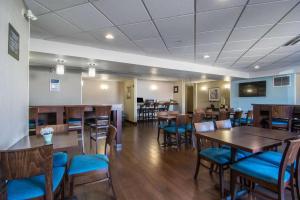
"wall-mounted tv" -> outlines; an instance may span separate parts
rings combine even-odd
[[[239,97],[265,97],[266,95],[266,81],[259,81],[255,82],[248,82],[240,83],[239,86]]]

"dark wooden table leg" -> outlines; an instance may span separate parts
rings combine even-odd
[[[122,136],[122,110],[120,109],[118,109],[113,111],[113,119],[114,125],[115,125],[117,129],[116,142],[116,148],[117,150],[121,150],[122,148],[122,140],[121,142]]]

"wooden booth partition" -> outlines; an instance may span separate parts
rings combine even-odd
[[[84,140],[84,120],[91,118],[95,115],[95,106],[102,106],[100,105],[61,105],[57,106],[29,106],[30,120],[35,121],[36,126],[39,126],[39,119],[44,116],[45,120],[45,124],[47,125],[49,120],[54,117],[53,114],[55,114],[56,120],[52,120],[52,125],[59,124],[63,124],[71,118],[81,119],[81,127],[78,126],[78,131],[82,133],[82,140]],[[122,140],[121,142],[122,136],[122,104],[116,104],[112,106],[112,124],[117,128],[116,143],[116,149],[121,151],[122,147]],[[73,130],[72,125],[68,128]]]
[[[271,128],[272,126],[272,119],[276,118],[285,119],[291,119],[293,116],[293,112],[295,107],[300,107],[300,105],[291,105],[271,104],[253,104],[253,113],[254,121],[253,125],[256,127],[263,127],[265,126]]]

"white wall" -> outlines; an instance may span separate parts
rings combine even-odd
[[[172,82],[157,81],[145,80],[138,80],[137,83],[137,97],[142,97],[145,99],[152,99],[160,101],[168,101],[171,99],[173,99],[173,89],[174,83]],[[157,87],[156,88],[156,89],[153,88]]]
[[[1,88],[0,97],[0,122],[1,127],[0,138],[0,149],[5,149],[13,144],[23,137],[28,134],[28,63],[29,23],[24,18],[21,10],[25,8],[23,2],[24,1],[17,0],[0,0],[0,67],[0,84]],[[19,61],[9,55],[8,54],[8,25],[10,22],[20,35],[20,48],[19,55],[20,53]]]
[[[295,81],[296,86],[295,87],[295,94],[296,92],[295,97],[295,104],[299,105],[300,103],[300,74],[296,74],[295,77],[296,80]]]
[[[35,69],[30,69],[29,91],[30,97],[29,104],[32,105],[77,105],[81,104],[81,73],[73,73],[67,72],[63,75],[58,75],[54,72],[50,72],[49,70]],[[60,92],[50,92],[50,79],[60,79]]]
[[[124,102],[124,87],[123,82],[117,81],[103,81],[95,79],[84,79],[83,81],[82,94],[82,103],[85,104],[123,104]],[[105,89],[101,89],[101,85],[103,86],[107,86],[109,88]]]

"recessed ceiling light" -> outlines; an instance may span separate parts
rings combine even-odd
[[[257,65],[253,67],[256,69],[259,69],[260,67],[261,66]]]
[[[231,77],[229,76],[225,76],[224,79],[224,81],[231,81]]]
[[[210,58],[210,56],[208,55],[204,55],[203,58],[206,59]]]
[[[115,38],[114,37],[112,34],[111,34],[106,34],[105,38],[110,40]]]

